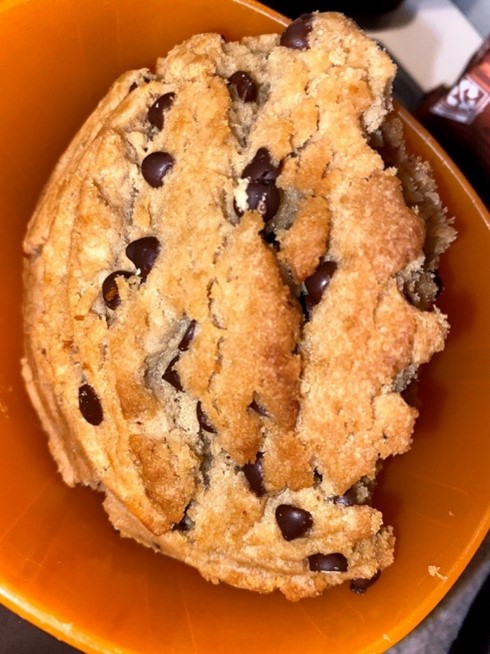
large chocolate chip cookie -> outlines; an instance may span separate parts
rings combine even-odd
[[[279,589],[291,600],[313,595],[349,579],[355,592],[363,592],[393,560],[394,536],[370,501],[379,461],[408,449],[417,412],[401,396],[421,365],[443,347],[448,324],[434,303],[439,288],[436,262],[453,237],[426,166],[406,155],[397,118],[385,120],[391,108],[390,89],[395,70],[387,55],[339,13],[301,16],[280,35],[265,35],[227,44],[219,34],[196,35],[156,62],[156,69],[129,72],[118,79],[61,158],[31,220],[25,242],[25,380],[65,482],[102,489],[109,517],[121,533],[196,567],[207,578],[263,592]]]

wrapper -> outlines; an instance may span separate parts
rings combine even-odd
[[[426,95],[416,113],[418,118],[441,143],[466,175],[486,204],[490,205],[490,35],[470,60],[456,82],[450,87],[442,86],[438,87]]]

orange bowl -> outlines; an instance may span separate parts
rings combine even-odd
[[[119,537],[109,524],[96,492],[65,488],[49,455],[45,437],[26,396],[19,373],[22,333],[20,309],[21,287],[21,242],[26,223],[45,180],[70,138],[112,81],[124,70],[149,65],[174,44],[196,32],[217,31],[229,38],[283,29],[287,19],[250,0],[188,0],[180,4],[167,0],[0,0],[0,88],[2,92],[0,131],[0,241],[6,246],[0,259],[0,351],[0,599],[4,604],[46,630],[85,651],[133,653],[244,652],[372,653],[387,649],[418,624],[450,588],[479,545],[489,526],[489,452],[488,401],[490,394],[490,221],[485,209],[454,165],[420,126],[400,109],[410,150],[431,161],[444,202],[456,220],[459,238],[443,261],[442,274],[447,286],[440,305],[450,316],[452,330],[445,350],[422,374],[423,407],[411,453],[387,462],[377,493],[377,503],[395,527],[398,539],[396,562],[365,596],[357,597],[341,586],[320,597],[292,604],[277,594],[264,596],[205,582],[194,570]],[[430,576],[428,566],[437,566],[439,576]]]

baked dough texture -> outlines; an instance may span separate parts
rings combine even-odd
[[[409,449],[417,410],[406,401],[405,388],[433,353],[442,350],[449,325],[434,303],[439,287],[436,264],[454,235],[426,165],[405,153],[400,123],[391,114],[391,84],[396,70],[386,53],[340,13],[315,13],[300,17],[282,33],[227,42],[218,34],[195,35],[157,61],[155,70],[136,70],[120,76],[81,129],[55,168],[29,225],[25,241],[24,347],[23,376],[65,483],[88,485],[105,493],[104,506],[119,533],[196,567],[206,579],[262,592],[278,589],[292,600],[319,594],[328,587],[349,580],[353,591],[363,592],[393,560],[394,535],[370,500],[380,461]]]

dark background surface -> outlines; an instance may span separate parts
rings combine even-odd
[[[80,651],[67,645],[50,636],[50,635],[38,629],[0,605],[0,654],[74,654]]]

